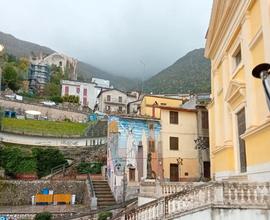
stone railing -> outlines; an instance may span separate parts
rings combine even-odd
[[[158,199],[125,213],[113,219],[125,219],[129,220],[142,219],[146,220],[161,219],[171,219],[182,216],[212,207],[221,208],[250,208],[269,209],[270,195],[270,183],[234,183],[226,182],[222,183],[218,182],[214,183],[213,182],[206,185],[192,187],[193,189],[184,191]]]
[[[155,180],[145,180],[140,183],[140,193],[139,198],[140,196],[147,197],[156,198],[156,199],[183,191],[192,189],[196,186],[206,184],[208,183],[202,182],[162,182]]]
[[[161,195],[164,196],[165,196],[177,193],[178,192],[189,190],[194,188],[194,186],[196,186],[201,185],[206,183],[200,182],[165,182],[160,184],[161,190]]]

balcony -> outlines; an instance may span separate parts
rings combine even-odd
[[[109,98],[111,99],[104,98],[104,103],[112,104],[117,105],[126,105],[126,101],[128,101],[126,99],[122,99],[122,103],[121,101],[120,103],[118,98]]]

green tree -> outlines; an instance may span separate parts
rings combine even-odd
[[[17,91],[20,87],[20,83],[19,76],[16,69],[13,64],[9,63],[7,64],[6,64],[3,70],[3,85],[8,87],[9,88],[14,91]]]
[[[63,154],[57,149],[48,149],[34,148],[32,151],[33,154],[36,159],[37,163],[37,172],[39,177],[45,176],[50,174],[52,168],[62,164],[67,163],[67,162],[65,159]]]

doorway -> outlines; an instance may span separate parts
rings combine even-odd
[[[170,164],[170,181],[176,182],[174,181],[179,181],[179,173],[178,164]]]

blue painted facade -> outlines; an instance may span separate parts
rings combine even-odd
[[[118,187],[120,191],[122,190],[121,186],[123,185],[123,176],[126,175],[127,177],[127,186],[130,182],[129,177],[130,179],[129,168],[135,169],[135,182],[139,182],[141,178],[146,178],[147,155],[149,150],[149,141],[153,141],[156,148],[159,146],[159,139],[161,128],[159,121],[150,119],[142,118],[137,118],[117,116],[108,116],[108,143],[107,150],[108,148],[107,161],[107,174],[110,185],[117,199],[117,196],[120,196],[121,192],[116,192]]]

